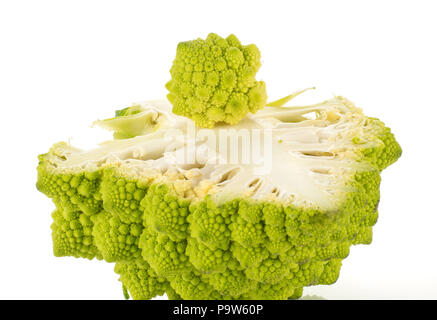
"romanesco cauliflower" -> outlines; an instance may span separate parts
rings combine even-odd
[[[96,123],[116,132],[115,139],[104,143],[92,150],[81,150],[64,143],[56,143],[48,153],[39,156],[37,188],[53,200],[56,208],[53,214],[53,246],[55,255],[102,259],[113,263],[125,290],[135,299],[148,299],[166,292],[170,299],[280,299],[299,298],[305,286],[334,283],[338,277],[343,259],[348,257],[350,245],[371,243],[372,228],[378,217],[380,172],[399,158],[401,150],[392,133],[380,120],[366,116],[347,99],[340,96],[308,107],[266,107],[255,114],[245,112],[257,110],[264,102],[264,85],[253,80],[253,71],[245,81],[235,79],[231,96],[247,103],[242,112],[231,111],[233,118],[227,116],[227,108],[222,104],[202,117],[187,110],[177,94],[186,90],[188,100],[199,94],[192,88],[181,89],[183,82],[170,84],[174,112],[190,116],[199,124],[209,126],[219,121],[239,124],[205,129],[204,134],[220,135],[221,130],[229,129],[229,138],[244,139],[241,130],[252,130],[271,142],[271,167],[268,173],[259,171],[259,163],[241,160],[221,162],[229,150],[210,145],[203,135],[192,135],[193,120],[171,113],[171,104],[164,101],[154,101],[135,105],[117,114],[115,118]],[[236,66],[252,66],[252,71],[259,67],[259,54],[255,47],[241,47],[234,36],[225,40],[212,35],[205,43],[200,41],[181,45],[178,59],[182,59],[190,47],[205,45],[211,51],[210,42],[221,43],[218,57],[228,57],[234,63],[220,69],[224,74]],[[218,88],[204,94],[214,101],[222,93]],[[176,162],[181,153],[186,157],[196,155],[194,162]],[[183,79],[176,60],[173,72],[177,82]],[[258,90],[256,104],[250,105],[251,90]],[[191,76],[203,70],[193,68]],[[215,75],[212,65],[207,74]],[[238,54],[227,48],[239,48]]]
[[[242,45],[235,35],[230,35],[225,39],[211,32],[205,40],[200,39],[179,43],[175,59],[170,71],[172,78],[166,85],[169,92],[167,98],[173,104],[173,113],[193,119],[198,126],[212,128],[218,123],[236,124],[245,117],[248,112],[254,113],[265,106],[267,97],[265,83],[261,81],[256,81],[255,76],[261,65],[259,49],[254,45]]]

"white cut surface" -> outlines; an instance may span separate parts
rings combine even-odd
[[[267,107],[254,115],[250,115],[237,125],[231,126],[220,126],[213,129],[196,128],[191,120],[175,115],[171,111],[171,105],[165,100],[148,101],[140,104],[144,109],[143,113],[133,115],[132,119],[143,119],[146,115],[153,118],[153,126],[145,130],[146,134],[128,139],[106,141],[97,148],[89,150],[80,150],[67,145],[59,145],[49,161],[60,170],[90,170],[114,165],[138,176],[149,176],[153,179],[168,181],[185,180],[198,197],[213,193],[217,200],[243,196],[258,199],[275,199],[301,206],[309,206],[327,210],[335,209],[344,194],[347,181],[359,167],[366,167],[355,161],[351,139],[360,134],[361,125],[366,118],[359,109],[343,98],[336,97],[323,103],[304,107]],[[228,135],[227,146],[220,139],[220,135]],[[255,150],[256,141],[260,142],[259,148]]]

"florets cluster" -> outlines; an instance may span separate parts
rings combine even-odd
[[[172,78],[166,86],[169,91],[168,98],[173,105],[173,113],[193,119],[198,126],[211,128],[218,123],[236,124],[245,117],[248,112],[254,113],[265,106],[267,97],[265,83],[261,81],[256,81],[255,76],[261,65],[259,50],[254,44],[243,46],[233,34],[224,39],[215,34],[209,34],[206,40],[199,39],[180,43],[177,48],[176,58],[170,71]]]

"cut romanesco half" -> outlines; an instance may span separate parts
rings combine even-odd
[[[53,246],[55,255],[102,259],[113,263],[125,290],[135,299],[149,299],[164,292],[172,299],[280,299],[299,298],[305,286],[334,283],[338,278],[343,258],[348,257],[350,245],[371,243],[372,229],[378,218],[380,172],[400,157],[401,149],[390,130],[378,119],[365,116],[361,110],[341,96],[321,103],[303,107],[266,107],[255,114],[237,115],[241,120],[237,125],[198,130],[192,120],[173,114],[167,101],[154,101],[135,105],[111,119],[96,123],[117,133],[114,140],[105,142],[93,150],[80,150],[66,143],[56,143],[48,153],[39,156],[37,188],[53,200],[56,206],[53,216]],[[234,85],[242,92],[233,94],[238,97],[254,88],[262,86],[252,80]],[[249,146],[253,146],[257,137],[264,142],[262,152],[246,151],[244,141],[251,132]],[[230,144],[223,148],[206,137],[219,137],[225,131]],[[213,119],[226,122],[226,109],[215,110]],[[226,40],[213,37],[225,47],[229,41],[239,45],[234,38]],[[236,55],[235,66],[244,63],[243,55]],[[176,113],[184,114],[183,106],[175,107]],[[229,160],[236,149],[239,157]],[[252,154],[251,162],[244,159],[246,154]],[[251,61],[256,69],[258,57]],[[209,93],[213,99],[219,90]],[[204,121],[192,115],[195,122]]]

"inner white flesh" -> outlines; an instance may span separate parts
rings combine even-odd
[[[53,154],[49,160],[57,170],[93,170],[98,168],[115,166],[130,175],[166,182],[183,183],[185,189],[190,189],[189,196],[202,198],[207,194],[212,194],[219,202],[236,197],[249,197],[255,199],[278,200],[300,206],[309,206],[327,210],[335,209],[345,193],[347,182],[359,165],[355,160],[351,138],[359,135],[366,118],[359,109],[341,97],[335,98],[313,106],[282,108],[267,107],[253,115],[249,115],[236,126],[220,126],[213,129],[194,128],[192,121],[186,118],[174,115],[171,111],[171,106],[166,100],[141,103],[148,114],[153,113],[154,125],[146,134],[129,139],[108,141],[101,144],[98,148],[90,150],[81,150],[65,145],[55,146]],[[250,148],[253,144],[249,141],[249,150],[243,142],[243,137],[237,140],[238,158],[236,162],[229,163],[229,156],[232,151],[229,141],[226,149],[221,148],[220,143],[212,144],[206,137],[210,134],[219,137],[221,131],[234,129],[236,135],[248,131],[255,140],[253,132],[258,131],[261,144],[261,152],[255,152]],[[184,159],[196,160],[181,163],[181,153]],[[267,159],[271,159],[271,168],[266,163]],[[228,163],[219,162],[219,159],[227,159]],[[248,149],[251,154],[248,162],[247,153]]]

